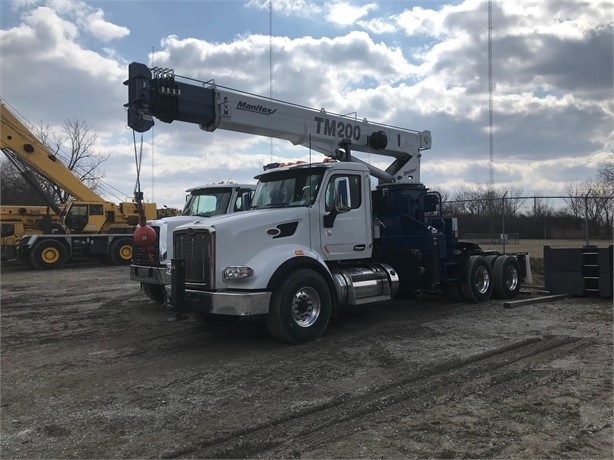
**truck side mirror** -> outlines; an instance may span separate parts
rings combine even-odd
[[[351,210],[351,203],[350,186],[349,181],[347,177],[336,177],[334,183],[334,199],[333,197],[334,208],[337,213],[343,213],[347,212]]]
[[[426,195],[424,198],[424,212],[435,212],[437,211],[437,207],[439,203],[439,199],[437,195]]]
[[[241,209],[242,211],[249,210],[251,206],[252,196],[252,192],[248,190],[246,190],[241,193]]]
[[[333,188],[332,205],[332,209],[326,216],[325,214],[323,222],[325,228],[332,228],[337,215],[351,210],[351,198],[349,181],[347,177],[338,177],[334,179]]]

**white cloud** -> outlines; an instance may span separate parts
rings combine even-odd
[[[396,24],[393,20],[387,19],[377,18],[367,20],[359,20],[355,23],[365,30],[376,35],[397,32],[398,28]]]
[[[307,16],[317,14],[322,10],[320,6],[316,1],[302,0],[248,0],[246,4],[247,7],[254,7],[263,10],[269,10],[271,7],[276,14],[280,14],[284,16]]]
[[[19,94],[28,94],[35,88],[41,88],[42,92],[35,98],[26,98],[29,107],[36,106],[39,113],[43,107],[55,106],[53,101],[62,101],[66,104],[75,103],[75,107],[82,107],[79,98],[86,94],[96,94],[108,82],[114,78],[120,79],[124,72],[117,61],[110,60],[91,50],[83,47],[78,43],[79,31],[75,24],[59,16],[48,7],[38,7],[24,18],[24,23],[17,27],[0,31],[0,52],[3,61],[2,90],[6,98]],[[90,86],[99,90],[92,92],[82,91]],[[82,118],[82,114],[72,113],[63,117],[76,116]],[[52,122],[56,112],[51,111],[48,116]],[[38,69],[24,73],[24,69]]]
[[[128,36],[130,32],[128,28],[116,25],[104,20],[104,13],[100,10],[97,11],[87,16],[86,23],[87,30],[96,37],[104,41],[109,41],[114,39],[121,38]]]
[[[442,22],[442,15],[433,10],[420,7],[416,7],[405,11],[396,18],[397,25],[409,36],[416,35],[426,35],[439,36],[444,33],[444,31],[441,26]]]
[[[274,98],[340,113],[356,113],[358,117],[415,129],[431,129],[433,136],[433,150],[423,153],[422,180],[447,187],[488,181],[488,105],[486,1],[473,0],[429,10],[428,3],[391,14],[371,3],[354,6],[348,1],[333,3],[330,17],[339,25],[351,17],[354,25],[340,35],[322,27],[320,36],[254,35],[238,29],[234,39],[216,42],[181,36],[181,28],[161,41],[161,49],[154,55],[157,66],[174,68],[178,74],[268,96],[272,82]],[[573,2],[538,1],[530,2],[493,2],[495,25],[493,45],[496,180],[511,187],[556,189],[570,179],[594,176],[598,161],[614,142],[612,84],[612,18],[604,4]],[[134,159],[131,132],[125,128],[126,87],[121,84],[128,74],[124,55],[112,46],[132,38],[127,33],[139,24],[115,25],[105,20],[104,11],[76,2],[19,2],[22,22],[0,30],[1,94],[34,122],[57,124],[70,117],[87,120],[103,141],[97,148],[110,153],[106,177],[130,191],[134,183]],[[259,172],[263,163],[276,158],[292,159],[308,157],[308,152],[277,140],[271,153],[268,139],[222,132],[205,133],[192,124],[155,122],[155,171],[150,171],[151,157],[144,160],[144,175],[156,177],[156,196],[175,206],[174,192],[181,203],[184,188],[199,183],[232,179],[246,181]],[[298,14],[325,5],[320,2],[286,2],[274,1],[277,12],[326,23],[322,10],[317,18]],[[92,39],[116,41],[97,51],[86,43]],[[269,8],[266,0],[251,0],[249,7]],[[273,79],[268,78],[270,50],[273,57]],[[301,11],[292,10],[294,4],[302,5]],[[146,140],[145,155],[151,154]]]
[[[343,26],[350,26],[368,14],[369,12],[377,9],[377,4],[373,3],[357,6],[353,5],[351,2],[341,1],[337,1],[331,3],[328,7],[327,19],[329,22]]]

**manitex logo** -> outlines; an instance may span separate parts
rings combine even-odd
[[[257,105],[250,104],[243,101],[238,101],[236,109],[241,110],[267,115],[271,115],[276,112],[277,109],[272,109],[259,104]]]

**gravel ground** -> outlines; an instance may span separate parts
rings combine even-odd
[[[170,314],[151,303],[129,279],[128,268],[78,265],[50,272],[33,272],[10,264],[1,266],[1,457],[9,458],[611,458],[613,449],[612,299],[571,298],[505,309],[499,300],[470,306],[427,295],[420,302],[398,300],[362,308],[337,317],[321,339],[304,345],[288,345],[271,339],[261,319],[252,319],[210,330],[191,320],[169,323]]]

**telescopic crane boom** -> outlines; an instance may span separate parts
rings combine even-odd
[[[281,139],[310,148],[339,161],[352,161],[366,164],[371,174],[382,182],[420,182],[420,151],[431,147],[431,136],[429,131],[417,131],[400,128],[327,112],[323,109],[314,109],[223,87],[212,81],[199,85],[178,81],[172,70],[155,68],[150,70],[146,65],[134,62],[129,65],[129,78],[124,84],[128,85],[129,99],[126,105],[128,113],[128,125],[138,132],[145,132],[154,125],[153,117],[163,122],[181,121],[200,125],[201,129],[208,131],[220,129]],[[394,157],[393,163],[384,171],[363,162],[351,155],[353,151]]]

